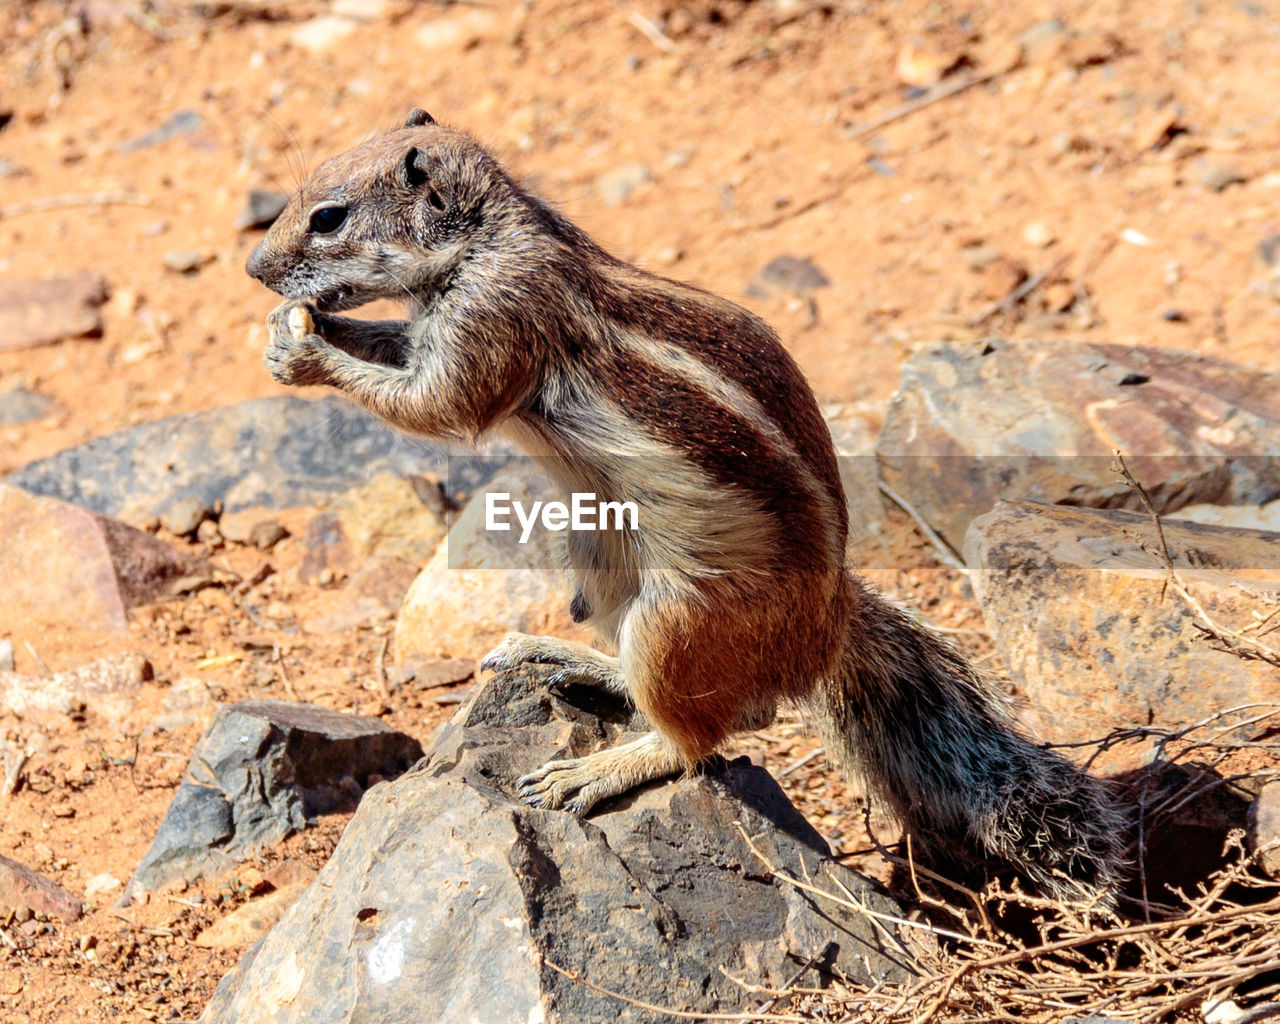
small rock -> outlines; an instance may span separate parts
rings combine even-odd
[[[27,866],[4,856],[0,856],[0,906],[20,908],[69,923],[79,920],[83,913],[83,903],[60,886]]]
[[[1176,105],[1170,104],[1157,109],[1138,122],[1133,133],[1131,143],[1134,149],[1139,152],[1160,148],[1167,143],[1178,128],[1179,111]]]
[[[1247,177],[1236,168],[1229,165],[1209,161],[1199,163],[1199,183],[1202,188],[1214,192],[1220,192],[1234,184],[1241,184],[1247,182]]]
[[[195,939],[195,945],[205,948],[226,949],[247,948],[267,933],[306,889],[307,882],[269,892],[248,902],[202,931]]]
[[[980,269],[977,291],[977,297],[986,302],[995,302],[1006,298],[1018,288],[1029,276],[1026,267],[1021,263],[1001,255],[997,256]]]
[[[58,405],[54,400],[30,390],[21,385],[17,385],[0,396],[0,426],[21,424],[38,420],[58,410]]]
[[[269,550],[282,540],[289,535],[287,529],[274,519],[269,519],[255,524],[249,532],[247,539],[249,544],[261,550]]]
[[[766,264],[748,286],[747,293],[760,297],[781,293],[803,297],[815,290],[829,286],[831,282],[827,275],[810,260],[787,255],[779,255]]]
[[[1156,243],[1152,238],[1133,228],[1124,228],[1120,234],[1120,239],[1128,244],[1134,245],[1140,247],[1153,247]]]
[[[171,115],[159,128],[121,144],[117,148],[120,153],[129,153],[156,145],[193,132],[204,125],[204,121],[199,112],[192,110],[183,110]]]
[[[936,84],[966,61],[966,56],[937,40],[916,37],[900,48],[895,63],[895,74],[902,84],[912,87],[924,89]]]
[[[85,901],[92,904],[96,902],[98,898],[121,888],[122,884],[119,879],[108,873],[101,873],[88,878],[85,888]]]
[[[985,47],[980,64],[985,72],[1000,76],[1018,69],[1025,63],[1026,57],[1023,44],[1018,39],[1005,39],[993,40]]]
[[[1040,63],[1057,54],[1068,33],[1066,25],[1061,21],[1054,19],[1037,24],[1020,35],[1017,39],[1029,63]]]
[[[643,185],[653,180],[653,175],[649,166],[640,162],[621,166],[598,176],[596,180],[596,193],[607,206],[616,207],[625,204],[635,191]]]
[[[237,230],[244,231],[269,228],[287,206],[290,197],[288,193],[254,189],[249,192],[246,206],[237,217],[235,224]]]
[[[0,672],[13,672],[15,667],[13,640],[6,639],[0,639]]]
[[[961,258],[969,270],[976,273],[982,272],[991,264],[1002,257],[1001,250],[983,241],[976,241],[965,244],[960,251]]]
[[[463,50],[483,40],[497,28],[498,18],[493,12],[486,10],[465,10],[436,16],[416,30],[414,37],[419,46],[429,49],[450,49]]]
[[[133,708],[137,693],[142,683],[152,678],[152,666],[142,654],[124,653],[109,656],[70,670],[39,677],[13,672],[0,672],[0,707],[21,718],[38,721],[56,721],[81,708],[99,714],[114,722],[122,721]]]
[[[1045,287],[1041,294],[1044,309],[1050,313],[1061,313],[1070,309],[1076,301],[1077,296],[1076,289],[1072,284],[1064,281],[1059,281]]]
[[[1107,63],[1120,56],[1124,49],[1123,45],[1118,37],[1108,32],[1070,32],[1060,50],[1062,58],[1071,68],[1078,69]]]
[[[161,525],[173,535],[183,537],[193,535],[210,514],[209,508],[198,498],[191,497],[175,500],[160,517]]]
[[[292,30],[289,38],[293,43],[314,54],[321,54],[333,49],[355,30],[357,24],[349,19],[332,15],[322,15],[310,19]]]
[[[442,518],[423,502],[414,483],[398,475],[383,473],[337,497],[330,505],[330,511],[338,520],[354,554],[359,557],[389,557],[424,565],[436,549],[448,529]]]
[[[101,335],[103,326],[99,310],[108,297],[108,283],[99,275],[85,270],[73,274],[42,280],[8,278],[0,280],[0,351],[33,347],[71,338]]]
[[[249,544],[251,535],[255,527],[274,519],[271,510],[256,507],[223,514],[219,519],[219,528],[225,540],[235,543]]]
[[[344,573],[356,562],[340,520],[331,513],[325,512],[312,517],[309,521],[302,539],[304,554],[297,570],[298,581],[308,584],[327,582],[340,572]]]
[[[168,588],[176,578],[209,569],[206,563],[182,553],[150,535],[121,523],[55,500],[33,496],[20,489],[0,484],[0,538],[22,537],[22,543],[0,543],[0,607],[4,608],[9,629],[18,621],[75,623],[81,629],[110,631],[127,629],[126,612],[135,607],[171,596]]]
[[[1272,780],[1265,784],[1252,804],[1249,812],[1247,840],[1251,852],[1265,851],[1259,859],[1260,867],[1274,878],[1280,879],[1280,780]]]
[[[18,177],[26,175],[30,173],[26,167],[11,160],[4,158],[0,158],[0,178]]]
[[[163,266],[172,272],[190,276],[195,274],[214,258],[210,255],[196,250],[176,250],[165,253],[162,259]]]
[[[217,523],[211,520],[207,519],[200,522],[196,531],[196,539],[202,544],[209,548],[216,547],[222,543],[223,539]]]
[[[430,689],[469,681],[474,675],[476,663],[473,659],[465,658],[453,659],[415,660],[410,664],[406,664],[405,671],[411,671],[414,684],[419,689]]]
[[[330,10],[334,15],[360,22],[372,23],[381,20],[386,17],[390,7],[389,0],[334,0]]]
[[[1029,223],[1023,228],[1021,237],[1025,244],[1034,248],[1046,248],[1057,239],[1049,227],[1043,221],[1034,221]]]
[[[164,710],[171,713],[177,713],[211,708],[215,702],[207,684],[203,679],[192,677],[182,677],[172,683],[162,702]]]
[[[353,807],[374,780],[395,778],[423,754],[417,741],[375,720],[346,715],[313,705],[268,701],[243,701],[219,709],[194,752],[181,785],[153,841],[126,887],[127,898],[170,882],[229,870],[252,849],[269,845],[305,827],[317,815]]]

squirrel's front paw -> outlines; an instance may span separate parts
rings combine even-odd
[[[264,361],[273,379],[280,383],[291,385],[322,384],[328,379],[327,367],[329,344],[317,333],[316,310],[307,302],[289,301],[276,308],[268,317],[269,341],[264,354]]]

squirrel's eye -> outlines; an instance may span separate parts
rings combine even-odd
[[[316,234],[327,234],[337,230],[344,222],[348,213],[347,207],[340,205],[330,205],[316,208],[311,213],[309,223],[310,232]]]

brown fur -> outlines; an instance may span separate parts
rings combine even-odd
[[[289,300],[272,315],[267,363],[275,379],[294,384],[330,384],[406,431],[471,439],[496,428],[549,460],[548,469],[566,491],[594,491],[601,500],[637,502],[641,527],[634,535],[569,534],[561,557],[576,586],[573,609],[619,651],[617,659],[552,639],[511,635],[484,662],[495,669],[528,660],[561,666],[556,677],[626,692],[654,725],[655,734],[638,744],[549,765],[521,781],[530,802],[584,812],[599,800],[709,755],[731,732],[767,725],[780,701],[809,702],[836,752],[866,775],[920,837],[1000,855],[1055,894],[1107,893],[1118,878],[1117,816],[1097,782],[1015,734],[991,692],[955,652],[868,591],[844,564],[847,512],[830,437],[802,373],[765,323],[725,300],[620,263],[549,206],[524,191],[469,137],[413,115],[408,124],[323,164],[250,257],[248,271]],[[335,315],[380,296],[407,299],[409,320],[371,324]],[[288,312],[300,303],[312,314],[316,332],[300,338],[289,332]]]

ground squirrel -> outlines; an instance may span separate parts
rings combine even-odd
[[[404,125],[327,161],[309,178],[247,261],[248,272],[288,300],[271,314],[266,362],[274,379],[292,385],[330,385],[406,432],[469,440],[496,431],[533,453],[550,456],[551,474],[562,488],[639,505],[639,529],[629,534],[569,533],[564,554],[575,583],[573,616],[589,622],[618,656],[552,638],[510,634],[483,662],[493,670],[530,662],[559,666],[558,680],[600,686],[628,696],[654,726],[648,736],[585,757],[553,761],[519,781],[521,795],[532,804],[584,813],[599,801],[704,760],[732,732],[765,727],[782,699],[811,708],[829,748],[884,796],[918,841],[998,857],[1058,898],[1110,898],[1120,876],[1120,817],[1100,782],[1015,732],[1002,701],[953,648],[871,591],[845,563],[847,512],[829,431],[801,371],[766,324],[735,304],[630,266],[610,255],[551,206],[526,192],[477,142],[415,110]],[[409,299],[408,320],[370,322],[335,315],[378,298]]]

